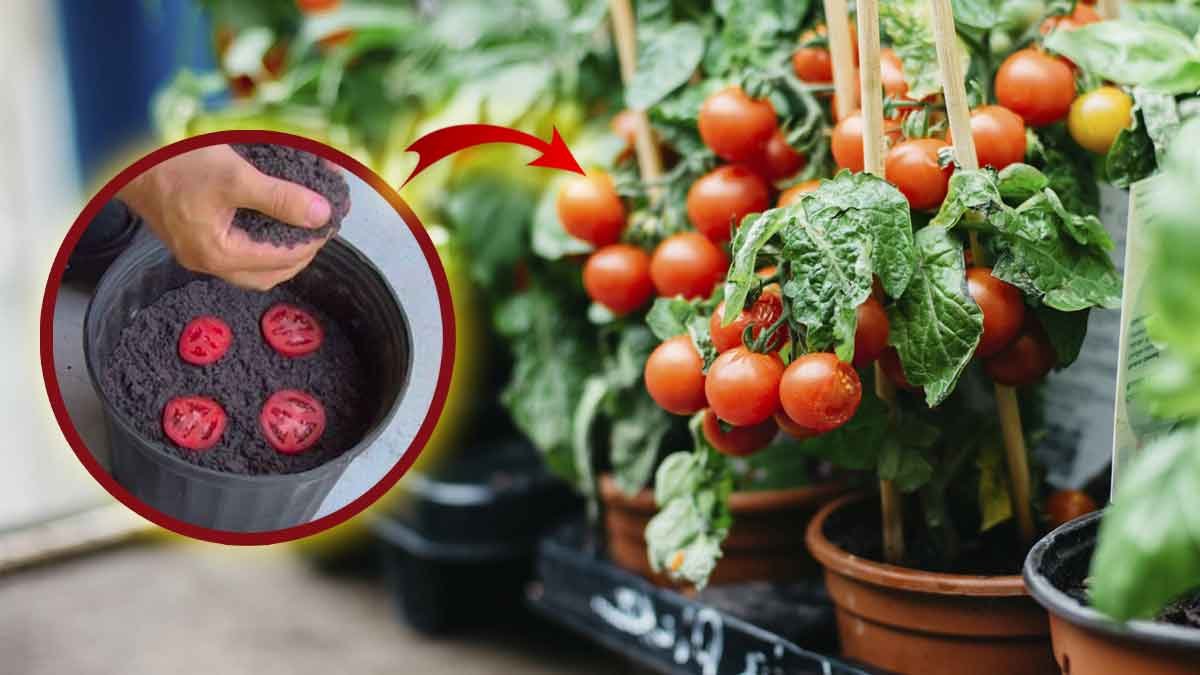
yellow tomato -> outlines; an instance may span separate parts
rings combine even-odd
[[[1071,107],[1068,120],[1068,128],[1071,135],[1079,145],[1092,152],[1102,154],[1107,152],[1119,132],[1128,127],[1132,121],[1132,99],[1118,87],[1104,86],[1077,97]]]

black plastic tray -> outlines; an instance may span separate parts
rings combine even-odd
[[[816,584],[776,586],[761,584],[742,584],[704,591],[694,599],[654,585],[611,564],[602,554],[589,552],[581,525],[572,526],[542,540],[539,548],[538,579],[527,588],[527,602],[535,611],[654,671],[668,675],[768,674],[825,675],[881,675],[876,671],[864,670],[812,650],[834,650],[834,618],[826,597]],[[772,599],[789,604],[787,630],[796,634],[789,639],[729,612],[724,605],[734,605],[755,613]],[[799,638],[809,649],[797,645]]]

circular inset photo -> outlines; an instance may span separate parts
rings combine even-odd
[[[437,421],[449,386],[454,350],[453,313],[445,274],[430,237],[398,195],[362,164],[328,146],[300,137],[273,132],[233,131],[198,136],[157,150],[119,174],[90,201],[63,243],[48,280],[42,314],[42,355],[48,393],[61,426],[83,464],[115,497],[151,521],[185,535],[233,544],[273,543],[319,532],[356,514],[388,490],[416,458]]]

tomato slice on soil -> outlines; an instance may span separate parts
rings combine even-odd
[[[221,405],[211,398],[196,396],[176,397],[167,402],[163,412],[163,426],[165,434],[172,442],[181,447],[192,450],[205,450],[214,446],[220,439],[227,424],[227,416]]]
[[[286,303],[277,303],[269,308],[262,316],[261,325],[263,335],[270,346],[283,355],[290,357],[302,356],[317,351],[323,340],[323,329],[313,316],[302,309]]]
[[[326,426],[325,411],[320,402],[305,392],[291,389],[279,390],[269,397],[264,405],[260,414],[260,427],[268,443],[278,451],[285,454],[297,454],[306,450],[315,444],[321,436]]]
[[[216,362],[226,353],[232,342],[233,334],[229,326],[220,318],[208,315],[193,318],[181,332],[178,347],[180,357],[186,362],[196,365],[206,365]]]

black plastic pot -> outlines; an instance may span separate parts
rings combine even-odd
[[[94,285],[115,260],[133,241],[142,230],[140,218],[118,200],[112,200],[105,205],[88,226],[72,251],[64,271],[64,280]]]
[[[362,439],[334,460],[305,472],[275,475],[249,475],[221,472],[191,464],[171,454],[162,444],[142,437],[112,404],[100,383],[100,368],[114,348],[125,325],[141,310],[166,292],[203,277],[179,267],[159,240],[149,236],[133,243],[105,273],[88,308],[84,326],[84,352],[89,375],[103,405],[109,432],[113,475],[117,481],[145,503],[163,513],[201,527],[242,532],[270,531],[308,522],[351,461],[374,441],[400,404],[411,370],[411,340],[407,319],[394,290],[366,257],[337,237],[324,246],[311,265],[291,282],[296,292],[340,322],[360,353],[373,355],[369,375],[374,378],[375,408],[371,412],[371,425]]]
[[[1103,512],[1096,512],[1070,522],[1058,528],[1039,541],[1028,554],[1024,566],[1024,582],[1032,596],[1049,611],[1052,639],[1056,661],[1066,675],[1182,675],[1200,673],[1200,630],[1174,625],[1145,621],[1116,622],[1072,596],[1066,590],[1079,587],[1088,574]]]

